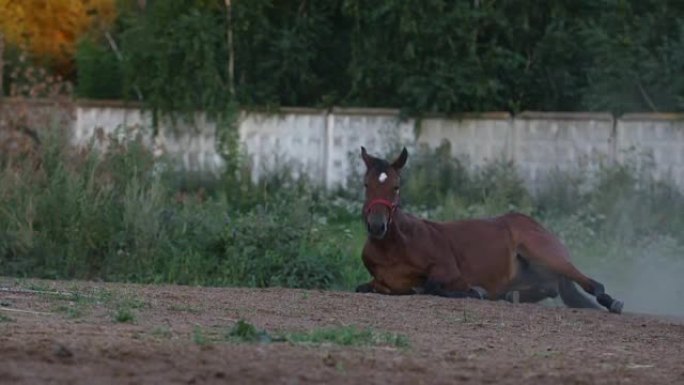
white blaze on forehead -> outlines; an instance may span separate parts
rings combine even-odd
[[[384,183],[387,179],[388,178],[387,174],[383,172],[383,173],[380,174],[378,179],[380,183]]]

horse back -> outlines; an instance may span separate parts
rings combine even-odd
[[[472,219],[443,223],[438,226],[448,239],[452,250],[451,256],[457,260],[458,266],[464,277],[469,277],[470,284],[484,286],[489,292],[497,292],[501,290],[518,275],[520,267],[519,254],[524,253],[530,248],[549,247],[563,251],[564,247],[559,240],[532,218],[522,213],[512,212],[495,217]]]
[[[439,224],[440,231],[448,240],[451,252],[450,257],[455,258],[459,269],[463,276],[467,278],[469,284],[481,286],[493,293],[500,291],[518,273],[517,248],[518,244],[508,214],[499,217],[476,219],[469,219]]]
[[[506,222],[511,232],[512,238],[518,249],[522,254],[540,253],[546,256],[553,255],[566,260],[570,259],[569,251],[559,238],[553,234],[534,219],[524,214],[518,213],[509,213],[499,217],[498,220]]]

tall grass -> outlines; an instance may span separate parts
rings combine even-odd
[[[208,183],[188,184],[189,176],[165,171],[175,169],[165,159],[154,159],[139,135],[113,136],[86,149],[74,150],[57,134],[44,140],[34,157],[5,163],[0,171],[0,275],[65,279],[98,279],[118,281],[266,287],[273,286],[350,289],[369,278],[361,262],[360,253],[365,236],[361,221],[359,192],[354,189],[332,193],[322,192],[304,179],[294,180],[284,169],[253,184],[246,172],[230,173]],[[402,197],[405,209],[430,219],[445,220],[495,215],[514,210],[531,214],[565,240],[579,266],[607,284],[616,295],[622,292],[640,301],[638,309],[664,311],[671,303],[682,307],[683,290],[679,280],[684,271],[684,195],[670,184],[652,179],[650,171],[630,163],[552,175],[535,195],[530,194],[512,163],[494,162],[475,169],[462,160],[452,159],[446,146],[435,151],[420,151],[412,155],[403,180]]]
[[[165,160],[154,160],[140,135],[119,137],[114,135],[99,143],[95,143],[87,150],[73,150],[58,136],[47,139],[39,151],[40,166],[29,160],[11,164],[0,171],[0,274],[64,279],[71,278],[214,285],[324,287],[348,288],[363,272],[358,264],[355,247],[363,236],[349,221],[328,221],[334,216],[319,192],[303,181],[294,181],[282,172],[254,185],[249,179],[232,176],[230,181],[217,180],[209,195],[194,191],[178,191],[179,175],[161,171],[172,167],[159,167]]]

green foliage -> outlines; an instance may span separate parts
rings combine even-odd
[[[327,344],[331,344],[343,346],[390,346],[400,348],[408,348],[410,345],[409,341],[405,336],[398,334],[386,332],[381,332],[368,328],[360,328],[353,326],[319,328],[307,331],[286,333],[282,336],[272,336],[267,331],[259,330],[249,322],[240,319],[227,334],[225,338],[229,341],[252,343],[290,342],[296,344],[311,344],[316,345]]]
[[[315,288],[337,287],[348,288],[366,277],[359,262],[357,246],[364,233],[351,231],[349,223],[327,223],[327,218],[318,213],[322,204],[319,192],[280,174],[253,184],[250,179],[234,179],[240,185],[222,188],[224,181],[219,181],[211,196],[203,199],[191,192],[181,193],[175,190],[177,174],[164,174],[164,161],[156,166],[138,135],[119,141],[111,137],[104,153],[96,147],[88,151],[75,152],[65,145],[60,137],[47,138],[40,150],[41,168],[35,172],[33,159],[24,160],[20,169],[8,166],[0,170],[0,265],[1,274],[50,278],[102,279],[120,281],[252,286],[281,286]],[[232,193],[234,189],[250,191],[250,200]]]
[[[122,77],[121,68],[121,64],[112,50],[106,45],[102,43],[97,43],[89,39],[82,41],[78,44],[75,59],[78,70],[78,80],[75,91],[76,96],[85,98],[98,99],[119,99],[123,98],[124,92],[121,81]]]
[[[72,303],[65,305],[60,305],[55,309],[59,312],[65,314],[69,318],[74,319],[79,318],[83,316],[85,311],[84,306],[77,303]]]
[[[203,331],[200,326],[195,326],[193,329],[193,342],[198,345],[206,345],[210,342],[209,341],[207,337]]]
[[[119,307],[115,312],[113,318],[114,321],[118,323],[131,323],[135,321],[135,316],[131,309],[127,307]]]
[[[148,106],[158,111],[173,112],[201,109],[222,114],[229,105],[258,106],[286,105],[315,106],[342,105],[396,107],[413,113],[503,110],[552,110],[667,111],[682,111],[684,56],[684,29],[679,21],[684,14],[684,4],[673,0],[622,0],[618,1],[560,0],[540,2],[531,0],[491,1],[398,0],[368,1],[351,0],[287,1],[259,0],[233,2],[230,26],[224,1],[148,1],[145,10],[125,6],[112,34],[125,60],[119,64],[107,42],[84,42],[77,53],[79,96],[118,98],[123,83],[125,96],[136,98],[139,90]],[[233,32],[235,98],[230,95],[228,28]]]
[[[234,2],[234,21],[236,74],[236,89],[240,102],[249,105],[316,105],[337,102],[346,92],[349,80],[345,73],[349,55],[349,20],[341,15],[340,0],[312,1],[283,1],[260,0],[247,2]]]
[[[537,211],[541,216],[560,219],[566,223],[565,228],[573,228],[583,234],[574,244],[586,243],[587,237],[600,237],[606,242],[611,244],[617,242],[626,246],[637,246],[646,239],[663,236],[670,237],[684,241],[684,219],[671,213],[684,211],[684,196],[674,185],[653,179],[653,164],[633,158],[622,164],[605,166],[593,172],[586,170],[576,173],[559,174],[554,178],[549,180],[537,197]]]
[[[362,329],[354,326],[348,326],[344,327],[339,327],[315,329],[307,332],[289,333],[286,338],[291,342],[301,344],[332,344],[344,346],[389,346],[401,348],[406,348],[410,346],[409,340],[405,336],[393,333],[375,331],[371,329],[367,328]]]
[[[480,167],[471,168],[466,160],[462,160],[452,157],[448,141],[433,152],[423,149],[413,155],[402,180],[402,201],[408,205],[409,209],[422,210],[438,219],[447,220],[469,217],[494,215],[515,210],[529,213],[532,208],[532,200],[513,164],[502,160],[495,160]]]
[[[228,333],[226,337],[228,340],[251,343],[257,342],[264,343],[270,343],[273,339],[267,332],[259,330],[249,322],[243,320],[239,320]]]
[[[151,331],[151,335],[158,338],[163,339],[169,339],[173,337],[173,333],[169,328],[168,326],[157,326]]]
[[[185,112],[200,109],[213,113],[220,113],[225,111],[231,99],[227,75],[227,62],[228,54],[225,37],[225,12],[217,2],[201,2],[186,0],[178,1],[149,1],[144,11],[134,10],[124,11],[120,21],[120,44],[124,59],[123,68],[123,77],[128,95],[135,95],[137,86],[148,106],[156,110],[166,112]]]
[[[680,20],[681,16],[684,12],[684,4],[676,1],[651,1],[615,1],[600,3],[595,16],[584,21],[582,36],[586,41],[586,46],[592,60],[587,70],[588,82],[586,91],[583,98],[583,106],[590,109],[620,112],[633,111],[673,111],[682,109],[682,82],[679,78],[684,68],[684,56],[683,52],[684,36]]]
[[[274,286],[282,286],[312,288],[320,288],[332,286],[341,276],[338,266],[339,261],[335,255],[339,250],[317,247],[317,243],[326,240],[316,240],[313,233],[316,229],[310,203],[310,197],[302,196],[286,199],[279,198],[273,202],[256,208],[230,222],[222,239],[223,259],[221,263],[223,276],[232,281],[259,287]]]
[[[350,71],[352,75],[352,85],[351,94],[356,104],[375,106],[401,106],[417,111],[452,111],[501,109],[501,101],[497,94],[500,84],[495,77],[490,77],[483,59],[496,60],[504,54],[480,39],[481,24],[485,23],[486,12],[473,7],[469,2],[446,2],[439,0],[424,1],[393,1],[373,2],[345,1],[345,9],[354,22],[354,30]],[[493,65],[502,72],[515,63],[513,57],[505,62],[501,61]]]

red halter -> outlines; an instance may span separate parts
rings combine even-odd
[[[399,203],[390,201],[386,199],[376,198],[368,202],[364,210],[364,214],[368,215],[373,206],[380,205],[387,207],[389,210],[389,218],[388,223],[390,219],[391,221],[392,216]]]

